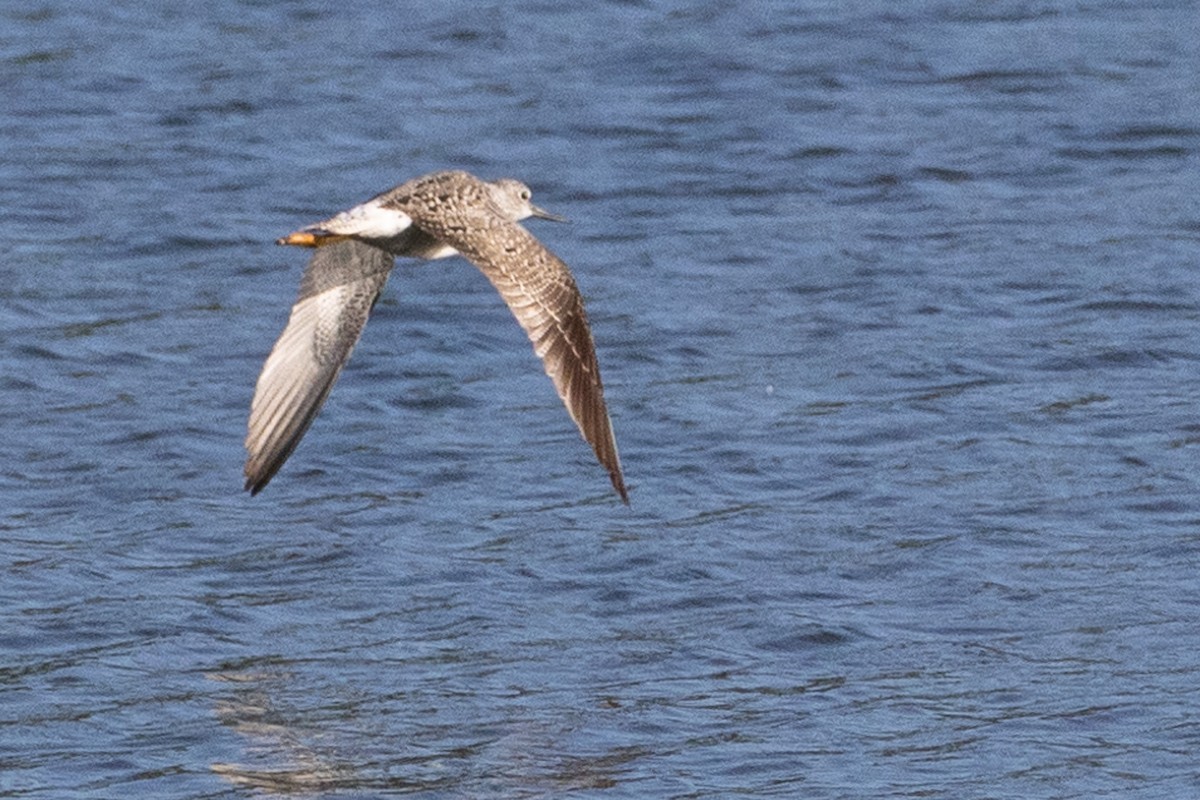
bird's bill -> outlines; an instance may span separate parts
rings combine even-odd
[[[532,216],[539,218],[557,222],[569,222],[566,217],[547,211],[537,206],[532,205],[530,206]]]
[[[290,245],[304,247],[319,247],[348,239],[348,236],[328,233],[322,231],[300,230],[281,238],[275,242],[279,245]]]

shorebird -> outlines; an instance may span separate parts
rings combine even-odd
[[[462,171],[444,171],[411,180],[354,207],[281,238],[277,243],[317,248],[301,280],[300,291],[285,328],[265,362],[254,392],[246,441],[245,488],[254,495],[263,489],[292,453],[324,403],[359,338],[398,256],[432,260],[461,254],[488,277],[530,339],[567,410],[609,476],[622,502],[629,503],[604,394],[592,336],[580,292],[568,267],[518,223],[529,217],[564,220],[532,204],[529,187],[511,178],[488,182]]]

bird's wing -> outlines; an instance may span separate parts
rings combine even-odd
[[[245,466],[245,488],[253,494],[262,490],[294,450],[322,406],[353,349],[394,263],[393,256],[381,250],[349,239],[316,249],[302,278],[300,291],[286,326],[266,360],[254,392],[245,444],[248,454]]]
[[[618,451],[606,405],[593,339],[580,292],[567,266],[519,224],[490,217],[484,232],[475,224],[448,227],[437,232],[438,238],[451,244],[488,277],[527,334],[570,415],[604,467],[623,502],[628,503]]]

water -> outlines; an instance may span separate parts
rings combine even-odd
[[[1200,288],[1195,261],[1200,232],[1200,67],[1193,2],[785,3],[430,4],[430,8],[220,1],[186,8],[147,3],[7,5],[0,12],[0,320],[0,797],[423,797],[1194,798],[1200,790],[1200,636],[1197,625]],[[633,506],[622,508],[568,420],[519,331],[482,276],[460,261],[400,266],[331,402],[290,462],[259,498],[240,493],[241,441],[255,376],[293,300],[305,254],[271,245],[276,237],[417,174],[450,167],[529,181],[540,203],[575,223],[528,225],[572,266],[587,297]]]

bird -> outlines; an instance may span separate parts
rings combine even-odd
[[[316,248],[301,279],[299,293],[286,325],[264,363],[253,393],[246,440],[245,489],[254,495],[261,491],[290,457],[322,407],[357,342],[398,256],[431,260],[461,255],[488,278],[529,338],[568,413],[604,469],[623,504],[630,504],[617,447],[607,408],[593,338],[580,291],[568,267],[519,223],[530,216],[559,222],[565,219],[532,204],[529,186],[511,177],[489,182],[464,171],[439,171],[405,182],[347,210],[278,239],[277,244]]]

